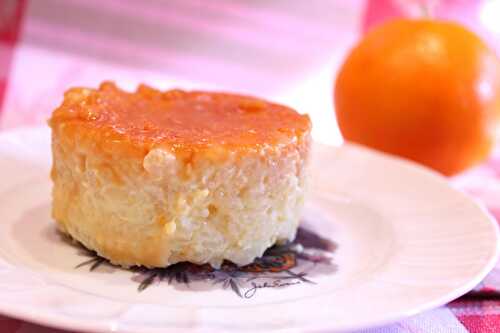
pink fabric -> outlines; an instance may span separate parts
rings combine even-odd
[[[221,0],[216,2],[204,2],[193,0],[170,0],[166,6],[151,0],[138,2],[126,1],[69,0],[65,1],[3,0],[0,4],[0,107],[0,127],[7,128],[43,123],[53,107],[57,105],[64,90],[71,85],[94,85],[105,79],[114,79],[127,88],[143,81],[162,87],[178,85],[224,88],[249,92],[307,108],[312,114],[319,140],[336,140],[331,105],[331,84],[334,74],[347,50],[361,33],[390,18],[421,15],[424,1],[414,0],[323,1],[285,2],[257,2]],[[500,332],[500,264],[475,290],[446,306],[391,325],[365,332]],[[500,1],[443,0],[427,2],[428,11],[439,18],[458,20],[479,33],[496,49],[500,50],[500,26],[495,17],[500,17]],[[500,148],[486,163],[450,180],[453,185],[467,192],[485,204],[500,221]],[[50,332],[54,330],[0,315],[0,332],[11,333],[29,332],[33,333]]]
[[[22,18],[26,3],[25,0],[4,0],[0,5],[0,112],[3,102],[5,93],[7,86],[9,71],[12,59],[14,47],[18,40],[21,23]]]

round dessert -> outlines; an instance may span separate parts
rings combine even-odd
[[[173,90],[162,92],[144,85],[132,93],[121,90],[112,83],[106,81],[98,89],[74,88],[66,92],[63,103],[54,111],[49,123],[52,129],[53,166],[51,176],[54,183],[52,213],[60,230],[112,262],[124,266],[141,265],[149,267],[162,267],[184,261],[200,264],[208,263],[217,268],[225,259],[240,265],[248,264],[275,243],[293,239],[298,226],[305,195],[307,159],[310,143],[310,121],[307,115],[301,115],[289,108],[251,97],[224,93]]]

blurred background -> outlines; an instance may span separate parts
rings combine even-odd
[[[438,1],[386,0],[310,0],[306,1],[280,0],[221,0],[215,1],[193,0],[125,0],[0,0],[0,129],[44,123],[51,111],[61,100],[63,91],[74,85],[96,86],[103,80],[115,80],[122,88],[132,89],[141,81],[162,89],[175,87],[225,90],[252,94],[290,105],[300,112],[309,113],[313,119],[315,140],[338,144],[341,138],[335,123],[333,104],[333,84],[336,72],[350,47],[370,28],[390,18],[402,16],[411,17],[420,15],[423,2],[435,17],[458,20],[479,34],[498,52],[500,48],[500,0],[446,0]]]

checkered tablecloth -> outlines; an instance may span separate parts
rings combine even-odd
[[[196,0],[145,1],[104,0],[0,0],[0,129],[43,124],[53,108],[60,102],[63,91],[69,86],[80,85],[95,86],[104,79],[114,80],[123,87],[130,88],[142,81],[161,88],[176,86],[192,88],[221,89],[246,92],[288,104],[311,115],[314,125],[314,139],[339,144],[340,138],[334,119],[332,104],[332,83],[335,72],[348,49],[363,32],[385,19],[398,16],[418,16],[422,11],[422,1],[410,0],[296,0],[253,1],[235,0],[204,1]],[[365,332],[500,332],[500,264],[474,291],[447,305],[394,324]],[[500,0],[428,0],[428,9],[437,17],[458,20],[477,32],[500,52]],[[453,186],[465,191],[485,203],[495,217],[500,220],[500,149],[496,150],[489,161],[478,167],[450,180]],[[57,331],[0,315],[0,333],[36,333]]]

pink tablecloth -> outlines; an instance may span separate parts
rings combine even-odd
[[[293,1],[283,0],[257,2],[221,0],[216,2],[189,0],[172,0],[163,3],[151,0],[140,1],[96,0],[1,0],[0,8],[0,129],[43,123],[53,107],[58,104],[64,90],[71,85],[96,85],[104,79],[113,79],[125,87],[132,87],[141,81],[163,88],[175,85],[245,91],[286,103],[311,114],[315,126],[314,137],[320,141],[337,143],[341,140],[334,121],[331,102],[332,78],[347,49],[365,31],[382,20],[396,16],[414,16],[421,12],[420,0]],[[500,332],[500,265],[474,291],[447,305],[392,325],[366,332]],[[444,0],[428,2],[435,16],[459,20],[481,34],[495,49],[500,50],[500,1]],[[500,220],[500,149],[487,163],[449,181],[455,186],[483,201]],[[5,333],[52,332],[55,330],[0,316],[0,331]]]

